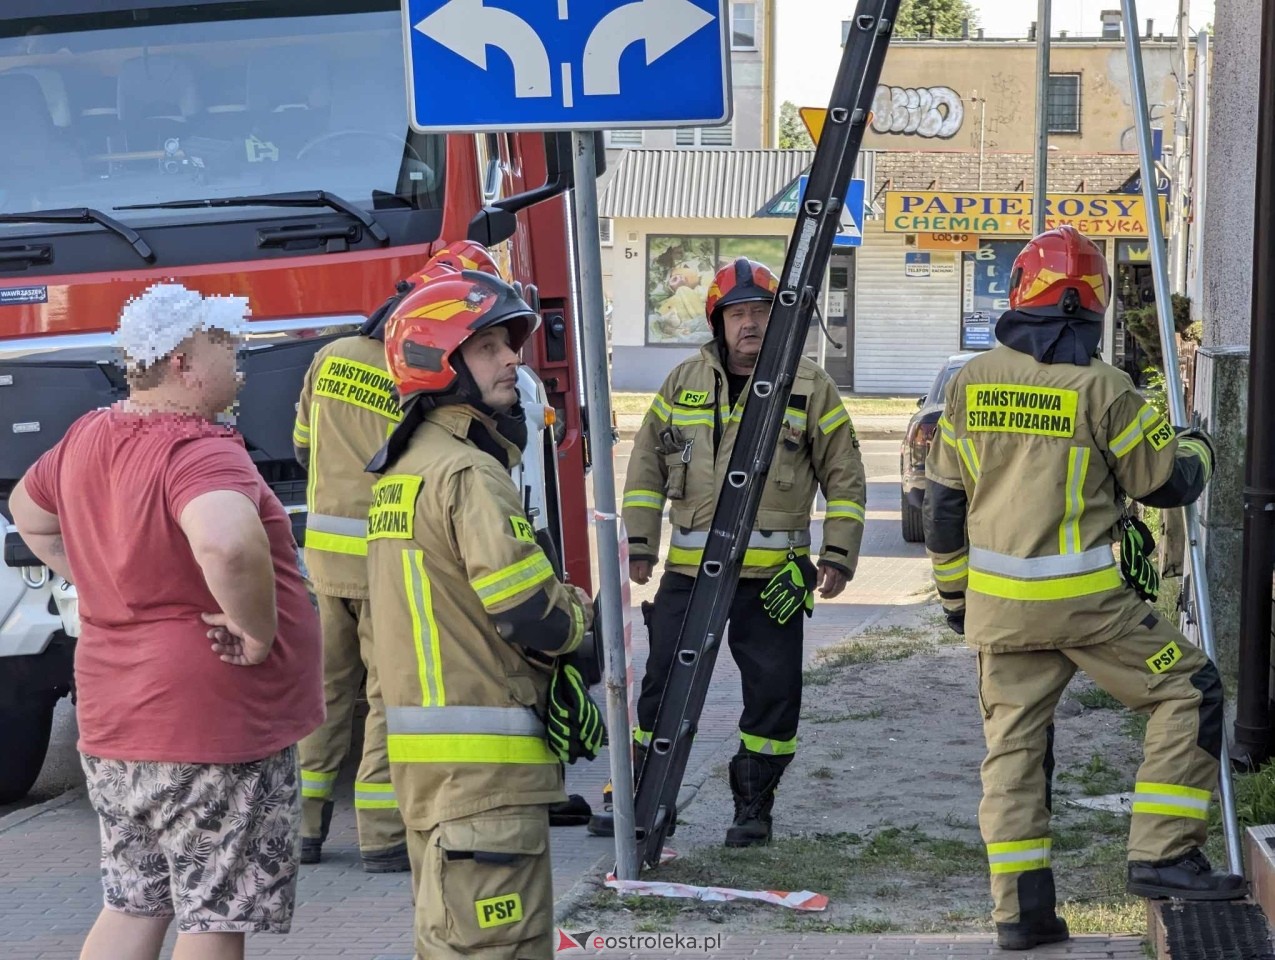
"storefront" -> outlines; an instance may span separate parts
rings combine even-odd
[[[855,389],[867,392],[923,391],[945,358],[954,353],[989,349],[995,345],[994,324],[1009,307],[1009,279],[1013,262],[1032,232],[1032,195],[1020,193],[886,191],[883,195],[884,217],[868,228],[859,258]],[[1117,325],[1125,286],[1132,297],[1143,297],[1141,275],[1133,254],[1140,248],[1145,259],[1147,227],[1145,203],[1140,195],[1114,194],[1049,194],[1045,221],[1049,227],[1070,224],[1104,248],[1115,288],[1104,340],[1104,357],[1119,366],[1136,365],[1134,345]]]

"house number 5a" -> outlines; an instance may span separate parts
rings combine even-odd
[[[632,247],[625,247],[625,259],[633,259],[639,256],[638,252]]]

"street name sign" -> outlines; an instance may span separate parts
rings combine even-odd
[[[731,118],[728,19],[726,0],[402,0],[410,125],[419,132],[483,130],[554,130],[721,125]]]

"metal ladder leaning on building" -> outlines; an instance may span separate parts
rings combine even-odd
[[[677,651],[655,721],[650,745],[635,793],[636,842],[640,861],[658,866],[664,839],[674,822],[676,801],[720,646],[743,561],[822,280],[827,267],[842,208],[864,134],[900,0],[858,0],[832,93],[827,119],[815,156],[791,241],[729,465],[677,645]]]

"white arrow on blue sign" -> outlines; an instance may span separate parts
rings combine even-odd
[[[852,179],[849,184],[840,222],[840,232],[834,237],[834,246],[857,247],[862,246],[862,237],[866,192],[866,182],[862,179]],[[809,175],[801,175],[799,179],[798,194],[800,199],[804,199]]]
[[[479,130],[586,130],[622,127],[713,125],[728,122],[731,110],[726,0],[402,0],[410,123],[419,132]]]

